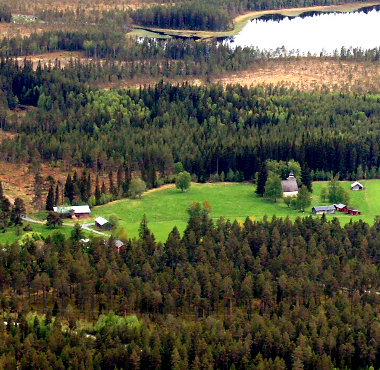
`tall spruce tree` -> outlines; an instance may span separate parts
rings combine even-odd
[[[0,181],[0,202],[4,197],[3,189],[2,185],[2,181]]]
[[[94,196],[95,195],[96,204],[99,204],[100,196],[101,198],[101,193],[99,185],[99,177],[97,174],[96,179],[95,192]]]
[[[46,210],[49,211],[53,211],[54,203],[54,192],[53,185],[51,185],[49,189],[48,194],[46,200]]]
[[[74,185],[71,176],[71,174],[69,173],[65,184],[64,193],[65,198],[68,198],[70,202],[71,204],[74,198]]]
[[[59,185],[57,181],[55,193],[55,197],[54,201],[55,205],[59,205]]]
[[[306,164],[302,167],[301,174],[301,181],[302,185],[300,186],[305,186],[310,193],[312,193],[313,189],[312,188],[312,180],[310,170],[310,169]]]
[[[257,185],[256,194],[260,196],[262,198],[265,192],[265,185],[268,178],[268,172],[266,163],[264,162],[261,167],[260,171],[258,174]]]

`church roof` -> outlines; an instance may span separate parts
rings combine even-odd
[[[294,176],[293,172],[290,172],[289,176],[286,180],[282,180],[282,186],[283,192],[296,192],[299,190],[298,187],[296,179]]]

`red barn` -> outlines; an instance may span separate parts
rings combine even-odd
[[[354,209],[354,207],[346,207],[345,213],[346,211],[347,214],[351,214],[351,211],[355,210]]]
[[[337,211],[342,212],[346,212],[347,214],[347,206],[341,203],[339,204],[334,204],[335,207]]]

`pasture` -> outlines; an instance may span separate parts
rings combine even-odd
[[[70,237],[73,228],[69,226],[62,226],[55,229],[52,227],[48,227],[44,225],[38,224],[29,224],[33,232],[41,233],[42,237],[45,238],[50,235],[51,235],[56,231],[58,231],[65,235],[67,238]],[[6,233],[0,232],[0,245],[4,247],[7,243],[11,244],[20,239],[24,234],[28,233],[28,231],[23,231],[21,227],[21,233],[22,234],[18,235],[17,230],[14,226],[6,228]],[[23,222],[23,227],[27,225],[27,222]],[[87,236],[87,231],[83,233]]]
[[[142,199],[125,199],[113,202],[103,206],[94,207],[91,214],[91,219],[101,215],[106,218],[113,214],[118,216],[120,225],[126,229],[130,237],[138,237],[138,228],[143,215],[146,214],[149,227],[156,237],[156,240],[164,242],[175,225],[182,233],[186,227],[188,216],[186,210],[191,202],[209,202],[212,210],[210,215],[214,220],[223,217],[232,221],[236,219],[242,223],[247,216],[254,220],[260,219],[264,216],[288,217],[293,220],[298,217],[312,215],[311,207],[328,204],[320,202],[320,194],[322,186],[326,186],[328,182],[313,182],[312,206],[304,213],[287,207],[281,199],[277,203],[258,197],[255,193],[255,185],[248,183],[221,183],[193,184],[187,193],[182,193],[173,185],[169,185],[143,193]],[[349,222],[351,218],[355,220],[361,219],[366,222],[372,223],[376,215],[380,213],[380,180],[366,180],[361,181],[366,188],[362,191],[350,191],[350,182],[340,182],[350,192],[351,200],[349,205],[362,212],[362,216],[354,216],[338,213],[327,216],[328,220],[337,217],[342,224]]]

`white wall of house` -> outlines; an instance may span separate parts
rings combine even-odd
[[[288,197],[297,196],[298,192],[299,191],[295,191],[293,192],[283,192],[283,197]]]

